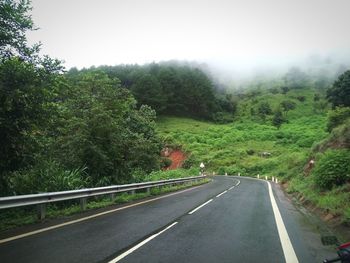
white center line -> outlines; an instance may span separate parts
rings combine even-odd
[[[108,262],[111,263],[115,263],[119,261],[133,252],[150,241],[156,237],[169,229],[178,223],[179,222],[174,222],[174,223],[170,225],[161,231],[149,237],[133,247],[128,250],[117,257],[110,261]]]
[[[270,182],[267,182],[268,184],[270,198],[273,210],[276,223],[278,232],[280,239],[283,251],[285,257],[286,263],[297,263],[299,262],[296,255],[285,226],[279,210],[275,199],[273,194],[272,189]]]
[[[209,200],[196,208],[187,214],[191,214],[190,215],[197,211],[198,210],[212,201],[214,200],[212,199]]]
[[[216,197],[219,197],[227,192],[227,190],[225,190],[225,191],[217,195]]]

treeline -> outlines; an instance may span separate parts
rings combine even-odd
[[[159,114],[183,116],[201,119],[213,120],[219,122],[224,122],[232,119],[235,110],[236,104],[231,95],[219,94],[214,87],[212,80],[199,67],[189,64],[173,62],[165,62],[163,63],[153,63],[142,66],[136,65],[102,66],[97,68],[93,67],[79,71],[75,68],[71,69],[66,75],[73,80],[79,76],[79,74],[88,72],[101,71],[107,74],[111,79],[119,79],[121,82],[121,86],[131,91],[137,101],[138,105],[149,105]]]

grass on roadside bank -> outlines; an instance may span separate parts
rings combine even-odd
[[[312,178],[302,178],[299,176],[292,179],[289,183],[287,190],[290,193],[298,193],[302,199],[310,203],[323,210],[326,214],[330,214],[336,217],[340,216],[341,222],[350,225],[350,184],[348,183],[338,187],[336,187],[328,191],[322,191],[313,184]]]
[[[88,210],[103,208],[118,204],[122,204],[149,197],[164,194],[169,192],[173,192],[207,183],[211,180],[207,178],[196,183],[189,183],[173,186],[166,186],[159,188],[154,188],[150,190],[150,193],[142,192],[137,192],[134,194],[123,193],[116,196],[117,197],[113,200],[107,197],[97,197],[93,200],[88,201],[86,208]],[[0,232],[16,228],[21,226],[28,225],[40,222],[37,218],[35,207],[26,207],[22,208],[8,209],[0,212]],[[49,204],[47,207],[46,219],[50,219],[68,217],[82,212],[78,203],[78,201],[72,203],[71,201],[69,206],[60,204]]]

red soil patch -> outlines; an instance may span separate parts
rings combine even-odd
[[[186,158],[185,154],[180,150],[173,150],[168,157],[170,160],[171,158],[172,164],[168,167],[165,169],[169,170],[173,170],[181,167],[183,163],[183,162]]]

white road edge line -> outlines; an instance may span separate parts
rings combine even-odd
[[[241,181],[240,180],[236,180],[238,181],[236,185],[234,186],[238,186],[239,185]]]
[[[194,187],[177,192],[176,192],[166,195],[154,198],[129,205],[114,209],[103,212],[89,216],[82,218],[63,223],[45,228],[36,230],[34,231],[15,236],[3,239],[0,240],[0,244],[12,241],[18,239],[37,234],[58,228],[76,223],[84,221],[104,215],[129,208],[147,203],[151,202],[168,197],[178,194],[184,193],[185,192],[190,191],[202,186],[202,185]]]
[[[198,210],[212,201],[214,200],[212,199],[209,200],[196,208],[188,213],[190,215],[197,211]]]
[[[227,190],[225,190],[225,191],[215,196],[217,197],[217,198],[226,193],[227,193]]]
[[[282,218],[275,199],[274,196],[270,182],[266,182],[268,183],[269,193],[270,198],[273,210],[276,223],[279,236],[283,251],[286,262],[287,263],[297,263],[299,262],[294,250],[293,246],[291,242],[287,231]]]
[[[232,190],[235,186],[233,186],[228,189],[228,190]]]
[[[169,229],[178,223],[179,222],[174,222],[174,223],[170,225],[164,229],[157,233],[149,237],[133,247],[128,250],[117,257],[110,261],[108,262],[111,263],[115,263],[119,261],[127,256],[136,250],[150,241],[161,234]]]

